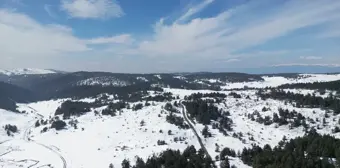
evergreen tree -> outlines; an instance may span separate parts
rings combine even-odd
[[[121,166],[122,164],[122,168],[130,168],[131,166],[130,165],[130,161],[125,159],[123,160]]]

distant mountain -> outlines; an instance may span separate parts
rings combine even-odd
[[[227,72],[238,72],[252,74],[265,74],[292,73],[298,74],[303,73],[340,73],[340,66],[330,66],[319,64],[321,65],[314,65],[294,64],[290,65],[286,64],[288,65],[279,65],[262,67],[250,68],[229,68],[227,67],[223,69],[219,69],[218,72],[222,71]]]
[[[59,73],[59,71],[48,69],[43,69],[27,68],[23,68],[21,69],[5,70],[0,69],[0,74],[3,75],[9,76],[18,75],[24,75],[41,74],[50,74]]]

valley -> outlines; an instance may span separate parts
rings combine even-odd
[[[74,73],[33,74],[22,76],[9,76],[2,78],[7,88],[15,88],[20,87],[23,93],[31,93],[26,99],[13,97],[10,90],[0,97],[3,102],[10,102],[0,107],[0,122],[2,127],[0,131],[0,167],[13,168],[21,167],[40,168],[65,168],[122,167],[122,162],[126,159],[132,166],[136,166],[136,161],[140,158],[146,162],[154,155],[161,155],[169,149],[184,152],[186,148],[193,146],[198,152],[207,167],[224,167],[228,161],[229,167],[246,168],[259,166],[257,160],[246,159],[246,154],[242,151],[258,146],[263,148],[269,145],[273,148],[281,144],[283,139],[289,140],[304,136],[314,131],[321,135],[330,135],[337,139],[340,138],[340,110],[340,84],[340,74],[297,74],[253,75],[237,73],[204,73],[182,74],[120,74],[104,73],[76,72]],[[5,129],[6,125],[16,126],[18,131],[10,131]],[[221,151],[229,151],[227,158]]]

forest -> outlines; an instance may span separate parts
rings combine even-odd
[[[183,102],[190,117],[195,118],[197,122],[201,123],[205,125],[210,124],[211,122],[211,120],[217,120],[221,115],[221,111],[215,106],[207,100],[197,99],[193,101],[187,101]]]
[[[295,106],[298,108],[304,107],[309,108],[320,108],[329,109],[333,111],[334,115],[340,114],[340,100],[332,95],[329,96],[325,98],[311,94],[304,95],[290,92],[286,92],[280,89],[271,89],[270,92],[266,93],[262,90],[257,91],[258,96],[265,100],[269,98],[281,100],[285,100],[291,102],[295,102]]]
[[[135,163],[131,164],[129,160],[123,160],[121,164],[123,168],[178,168],[214,168],[216,167],[210,157],[206,157],[203,150],[199,149],[200,150],[196,150],[194,146],[188,146],[182,153],[178,150],[173,150],[169,149],[165,151],[164,151],[158,155],[154,155],[150,157],[146,160],[145,161],[141,158],[137,158]],[[113,167],[112,163],[109,167],[109,168],[113,168]],[[222,168],[229,168],[228,164],[226,166]],[[228,160],[227,160],[223,162],[228,162]]]
[[[254,146],[251,148],[244,148],[239,156],[244,163],[255,168],[335,168],[340,166],[340,140],[333,137],[329,135],[319,135],[314,128],[304,136],[296,138],[297,139],[288,140],[284,137],[279,143],[280,144],[272,148],[270,145],[266,145],[262,148],[258,146]]]

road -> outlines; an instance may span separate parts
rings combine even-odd
[[[63,163],[63,168],[67,168],[67,163],[65,159],[61,154],[50,147],[41,143],[38,142],[34,140],[29,138],[30,133],[31,131],[31,127],[32,129],[35,125],[35,123],[34,121],[36,120],[33,120],[33,122],[34,124],[31,125],[25,129],[24,134],[22,139],[29,143],[35,143],[37,145],[41,146],[46,149],[54,153],[60,158]],[[37,113],[37,110],[34,109],[28,106],[30,108],[35,111],[35,114],[38,116],[39,120],[43,118],[43,116],[41,114]]]
[[[182,113],[185,120],[187,122],[189,126],[192,130],[196,136],[199,143],[201,147],[205,153],[206,157],[208,157],[212,159],[206,148],[203,143],[201,138],[197,132],[195,128],[187,115],[186,109],[184,105],[182,104],[181,103],[182,109]]]

